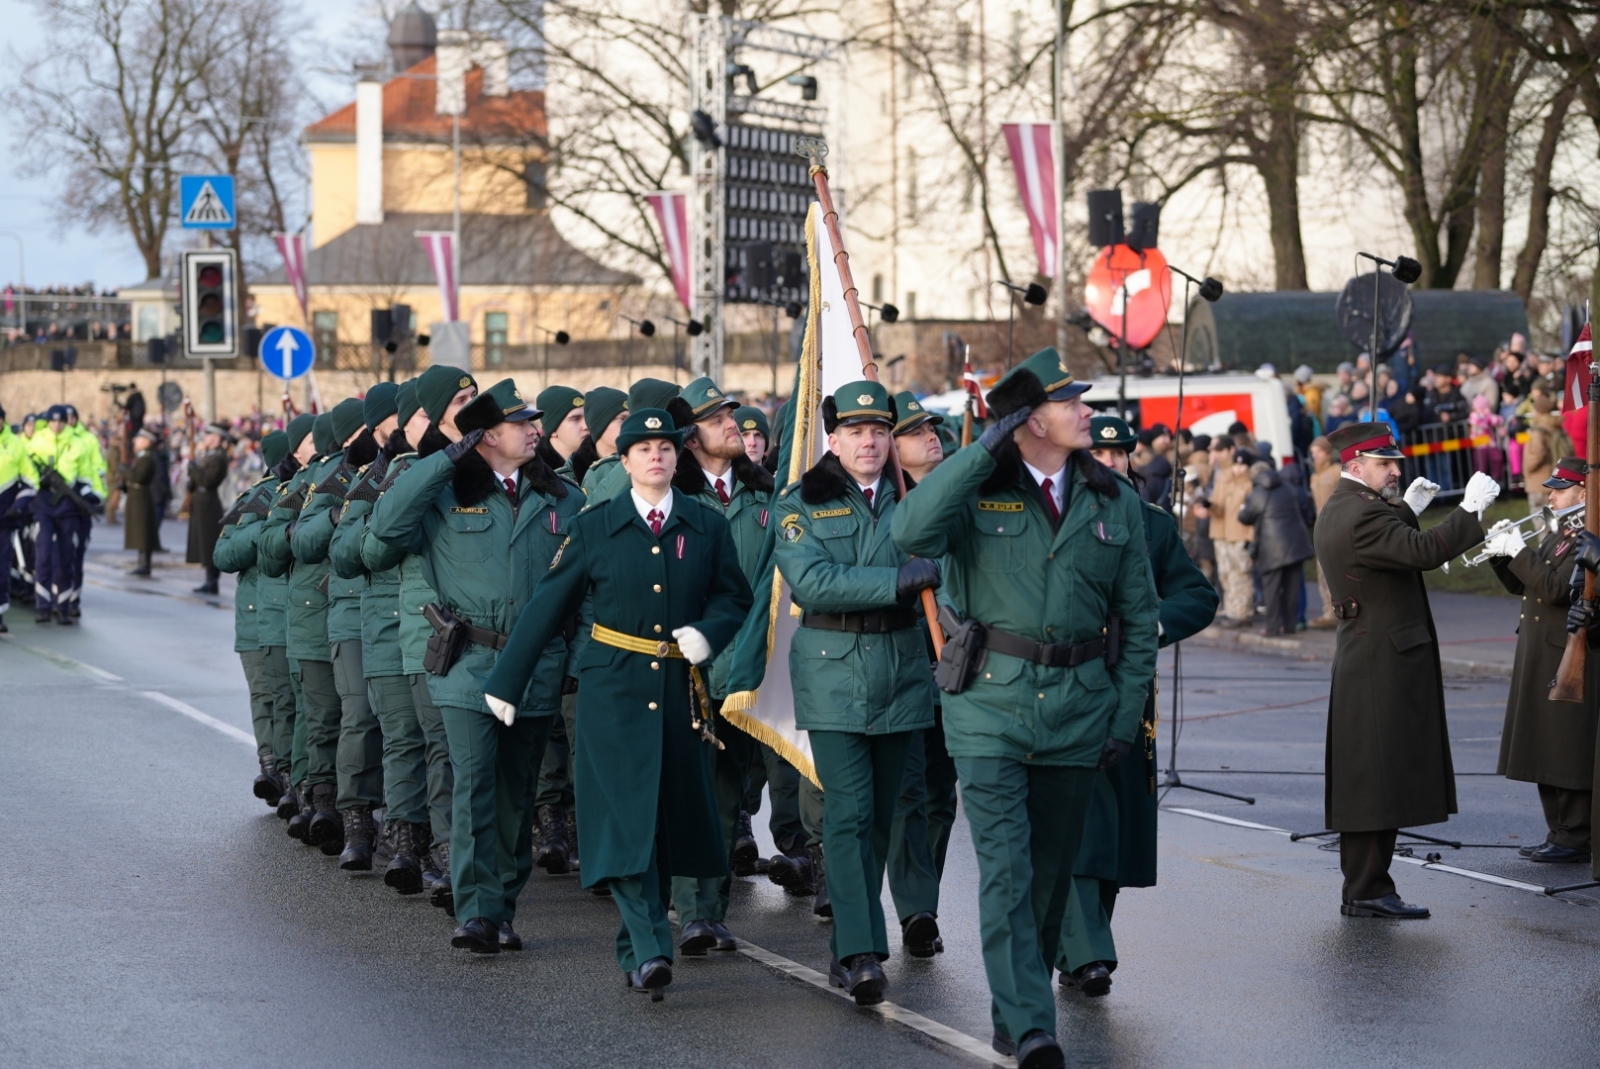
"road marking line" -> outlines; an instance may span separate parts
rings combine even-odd
[[[123,678],[100,668],[90,665],[49,649],[35,646],[25,646],[21,648],[55,664],[59,667],[87,672],[107,681],[122,682]]]
[[[891,1002],[886,1001],[874,1006],[861,1008],[920,1032],[990,1065],[1016,1067],[1016,1058],[999,1054],[984,1042]],[[740,938],[737,945],[741,954],[786,975],[814,986],[854,1005],[853,999],[844,990],[830,986],[828,977],[824,974]]]
[[[1166,811],[1177,813],[1232,826],[1271,832],[1287,836],[1291,834],[1288,830],[1262,824],[1245,821],[1199,810],[1176,807],[1163,807]]]
[[[144,696],[162,704],[200,723],[247,744],[254,750],[257,745],[255,738],[250,734],[219,720],[184,702],[157,691],[140,691]]]

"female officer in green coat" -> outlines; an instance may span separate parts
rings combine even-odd
[[[1154,886],[1156,879],[1157,806],[1154,743],[1156,714],[1153,684],[1144,714],[1144,728],[1133,756],[1101,772],[1095,783],[1062,926],[1056,964],[1063,986],[1074,986],[1090,997],[1107,994],[1118,960],[1110,922],[1120,887]],[[1218,593],[1184,550],[1172,513],[1146,502],[1144,531],[1159,605],[1160,646],[1187,639],[1210,625],[1218,609]],[[1129,455],[1138,440],[1130,426],[1117,416],[1096,416],[1091,420],[1092,456],[1130,480]]]
[[[889,954],[880,896],[895,810],[913,732],[934,725],[932,678],[915,600],[920,591],[939,585],[938,561],[908,558],[889,538],[897,501],[894,479],[883,475],[891,454],[896,407],[880,383],[862,380],[841,387],[821,405],[829,450],[798,482],[782,491],[774,509],[779,532],[773,557],[803,614],[789,653],[796,726],[809,732],[813,757],[823,791],[825,876],[834,916],[830,982],[848,991],[861,1006],[881,1002],[887,981],[879,964]]]
[[[719,825],[713,783],[714,752],[693,725],[690,665],[704,665],[734,638],[754,601],[725,518],[670,487],[682,436],[665,410],[643,409],[630,414],[619,437],[619,452],[632,488],[580,513],[521,617],[484,691],[491,708],[502,708],[523,692],[537,653],[587,601],[585,630],[591,639],[579,656],[574,778],[584,886],[608,883],[623,919],[615,942],[629,988],[658,996],[671,979],[672,939],[666,911],[671,876],[714,877],[727,872],[727,852]]]

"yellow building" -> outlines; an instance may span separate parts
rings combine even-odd
[[[432,269],[417,232],[452,230],[457,181],[455,122],[459,121],[460,320],[469,326],[475,363],[516,363],[515,350],[544,345],[553,331],[567,331],[575,341],[612,335],[621,296],[640,279],[605,266],[569,244],[552,224],[545,202],[546,123],[543,91],[510,89],[503,45],[461,32],[436,35],[431,17],[412,4],[397,15],[388,40],[398,74],[358,82],[356,100],[307,127],[312,213],[306,271],[308,302],[306,323],[282,267],[251,285],[257,325],[301,324],[313,335],[321,367],[360,365],[372,358],[372,313],[401,303],[412,308],[414,328],[423,334],[445,317]]]

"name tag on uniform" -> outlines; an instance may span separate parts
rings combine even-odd
[[[983,511],[1010,513],[1019,513],[1025,510],[1024,502],[988,501],[979,500],[978,505],[978,510]]]
[[[469,507],[455,506],[450,509],[451,514],[487,515],[490,510],[486,507]]]
[[[852,508],[847,507],[843,508],[814,511],[810,514],[812,519],[822,519],[846,516],[852,514]]]

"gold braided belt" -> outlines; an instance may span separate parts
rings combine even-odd
[[[653,640],[634,636],[594,623],[592,627],[591,635],[595,640],[607,645],[631,652],[657,657],[683,659],[683,655],[678,645],[674,642]]]
[[[636,637],[593,623],[591,631],[592,638],[601,643],[630,652],[661,658],[686,659],[677,643]],[[702,674],[697,666],[689,665],[691,687],[691,728],[699,734],[703,741],[724,750],[724,744],[716,738],[712,716],[712,703]]]

